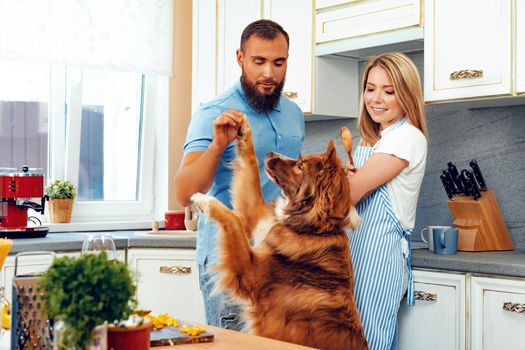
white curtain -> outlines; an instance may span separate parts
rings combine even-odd
[[[0,58],[19,61],[34,62],[47,62],[72,66],[163,75],[172,75],[173,14],[173,0],[0,0]]]

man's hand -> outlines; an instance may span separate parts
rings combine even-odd
[[[223,113],[217,118],[214,120],[213,139],[209,148],[221,154],[230,142],[232,142],[236,137],[238,131],[244,120],[242,112],[235,110],[228,110]]]

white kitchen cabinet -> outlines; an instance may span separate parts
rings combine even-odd
[[[49,253],[44,255],[34,255],[20,256],[18,259],[17,275],[37,274],[45,271],[49,268],[53,260],[53,256]],[[7,300],[11,302],[12,294],[12,282],[15,272],[15,255],[11,255],[6,258],[0,274],[0,284],[4,289],[4,294]],[[68,256],[72,257],[76,257],[80,256],[80,252],[76,252],[74,253],[66,253],[56,254],[56,257]]]
[[[297,103],[306,115],[314,114],[341,117],[357,117],[358,75],[358,63],[356,59],[331,57],[313,57],[313,23],[314,9],[313,0],[290,0],[285,2],[274,0],[195,0],[193,4],[193,83],[192,114],[201,105],[231,86],[241,76],[241,70],[236,61],[235,51],[240,45],[240,38],[242,31],[247,24],[259,18],[271,19],[282,25],[290,37],[289,59],[284,94]]]
[[[516,92],[519,94],[525,94],[525,0],[517,0],[515,9],[516,15],[516,61]]]
[[[312,42],[313,38],[313,0],[264,0],[264,18],[273,20],[281,25],[288,33],[290,40],[289,55],[284,94],[298,104],[301,109],[304,113],[312,112],[312,74],[313,46]]]
[[[236,60],[236,51],[240,46],[240,40],[243,29],[250,23],[258,19],[264,18],[273,20],[281,24],[288,33],[290,38],[289,59],[285,86],[283,93],[299,105],[303,112],[308,113],[312,111],[312,95],[313,23],[313,0],[290,0],[285,2],[273,0],[195,0],[193,4],[193,93],[192,112],[196,111],[198,107],[230,87],[238,80],[242,72]]]
[[[524,349],[525,345],[521,336],[525,326],[525,281],[521,280],[516,280],[480,277],[472,277],[471,308],[472,330],[471,328],[472,350],[493,349],[500,349],[511,350]]]
[[[332,41],[351,38],[416,26],[421,25],[421,0],[382,0],[368,1],[346,1],[347,6],[330,8],[323,12],[322,9],[328,6],[339,5],[346,2],[338,1],[322,1],[315,7],[319,11],[316,16],[316,44]]]
[[[136,272],[136,277],[137,290],[136,295],[140,309],[152,310],[152,314],[157,315],[161,313],[167,313],[171,316],[183,320],[204,324],[205,320],[203,303],[198,281],[198,265],[195,260],[195,250],[171,249],[129,249],[128,254],[128,263],[131,269]]]
[[[218,24],[217,43],[217,94],[231,87],[235,82],[239,81],[242,72],[236,60],[236,51],[240,46],[241,33],[248,24],[262,17],[262,4],[261,0],[217,0],[217,20]]]
[[[413,274],[416,299],[414,306],[408,306],[404,299],[399,312],[399,325],[398,348],[404,350],[419,349],[465,349],[465,337],[466,307],[465,303],[466,279],[464,274],[445,273],[414,270]]]
[[[449,0],[425,0],[424,81],[425,102],[505,95],[511,95],[512,19],[511,12],[512,0],[488,0],[484,1],[468,0],[461,1]]]

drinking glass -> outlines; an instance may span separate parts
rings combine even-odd
[[[81,254],[93,253],[97,254],[103,251],[105,251],[107,255],[108,259],[116,259],[116,249],[115,244],[111,236],[105,235],[89,235],[84,241],[82,246],[82,250]]]

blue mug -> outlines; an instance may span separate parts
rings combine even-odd
[[[434,254],[446,255],[450,255],[457,254],[458,228],[436,228],[433,230],[434,250]]]

